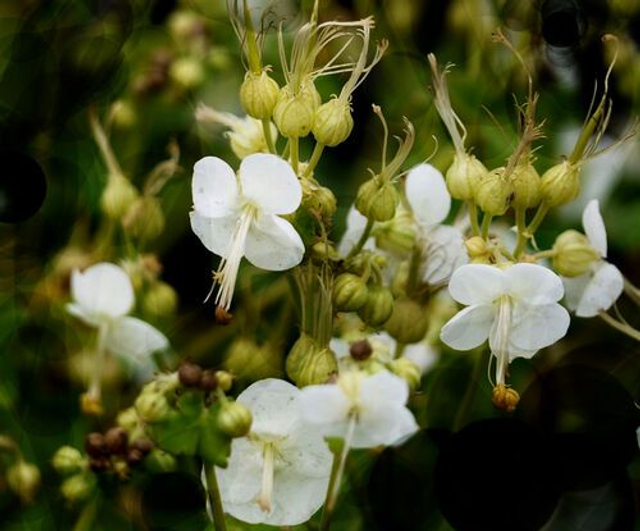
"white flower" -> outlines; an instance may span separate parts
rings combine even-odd
[[[605,311],[611,307],[622,293],[624,286],[623,276],[616,266],[603,259],[607,256],[607,240],[606,229],[599,210],[598,200],[592,200],[587,205],[583,213],[582,219],[583,227],[591,245],[600,255],[602,259],[593,264],[591,270],[583,275],[573,278],[563,277],[566,295],[566,305],[580,317],[594,317],[601,311]]]
[[[241,260],[244,255],[256,267],[273,271],[288,270],[301,262],[304,254],[304,244],[293,226],[280,216],[295,212],[301,202],[302,192],[300,184],[290,165],[275,155],[267,154],[252,154],[241,162],[238,179],[229,165],[217,157],[204,157],[195,164],[192,185],[194,208],[190,215],[192,229],[208,250],[224,258],[214,276],[214,287],[217,282],[220,287],[216,296],[216,303],[227,311],[230,307]]]
[[[568,312],[556,302],[563,297],[563,286],[559,277],[550,270],[538,265],[518,263],[504,270],[489,265],[473,264],[462,266],[452,275],[449,285],[451,298],[468,307],[459,312],[442,327],[440,337],[444,343],[456,350],[468,350],[480,346],[488,339],[491,351],[497,359],[496,384],[504,384],[506,367],[516,357],[530,358],[540,349],[556,342],[566,334],[570,320]]]
[[[311,425],[318,426],[325,436],[340,437],[348,441],[349,446],[355,448],[366,448],[397,443],[417,431],[418,427],[412,413],[405,406],[409,393],[407,381],[385,370],[369,375],[360,371],[350,370],[340,374],[337,383],[307,386],[301,392],[301,403],[306,421]]]
[[[418,233],[423,243],[423,249],[424,259],[422,273],[423,282],[433,285],[445,282],[458,267],[467,263],[468,259],[462,233],[457,227],[441,225],[450,212],[451,198],[441,172],[431,165],[425,163],[417,166],[410,170],[406,178],[405,189],[406,196],[419,229]]]
[[[128,316],[134,305],[134,291],[130,278],[122,268],[110,263],[98,263],[81,272],[75,269],[71,276],[71,292],[74,302],[67,304],[67,311],[90,326],[98,328],[102,347],[109,351],[141,366],[145,365],[151,353],[168,347],[168,340],[161,332],[140,319]]]
[[[238,396],[237,401],[245,405],[251,410],[253,417],[252,429],[248,437],[233,440],[230,460],[227,469],[216,468],[224,509],[234,517],[249,523],[263,523],[276,526],[292,526],[305,522],[321,507],[327,491],[332,462],[332,455],[321,435],[303,422],[301,403],[301,391],[293,385],[279,379],[265,379],[252,384]]]

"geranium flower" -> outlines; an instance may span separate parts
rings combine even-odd
[[[227,311],[230,307],[241,260],[244,255],[256,267],[273,271],[285,270],[300,264],[304,254],[304,244],[293,226],[280,216],[294,212],[300,204],[302,195],[301,186],[290,165],[275,155],[267,154],[254,154],[246,157],[241,163],[237,179],[234,171],[226,162],[216,157],[204,157],[195,164],[192,185],[194,208],[190,215],[192,229],[209,251],[223,258],[214,277],[214,285],[219,284],[215,302]]]
[[[574,278],[562,277],[565,289],[566,305],[580,317],[592,317],[610,308],[620,296],[624,288],[624,279],[618,268],[605,260],[607,253],[607,240],[606,229],[599,208],[598,200],[592,200],[586,205],[582,218],[582,222],[585,233],[591,245],[600,255],[602,259],[592,264],[591,270],[584,274]]]
[[[561,279],[550,270],[538,265],[519,263],[502,270],[497,267],[481,264],[464,265],[455,271],[449,283],[449,291],[452,298],[458,302],[467,306],[446,323],[440,334],[442,341],[455,350],[469,350],[479,346],[489,339],[490,350],[497,359],[496,385],[504,384],[506,370],[510,361],[518,357],[530,358],[540,349],[553,344],[566,334],[570,320],[568,312],[557,303],[563,296],[564,291]]]
[[[304,423],[300,389],[286,382],[276,379],[265,379],[252,384],[238,396],[237,401],[245,405],[251,410],[253,417],[251,433],[246,437],[233,440],[231,455],[227,469],[216,468],[224,509],[233,516],[248,523],[263,523],[276,526],[293,526],[307,521],[321,506],[327,492],[332,463],[332,455],[320,433]]]
[[[409,395],[409,389],[406,381],[386,370],[380,371],[372,375],[356,370],[349,370],[341,373],[336,383],[306,386],[301,392],[301,402],[305,420],[313,426],[317,426],[325,436],[343,438],[351,448],[366,448],[382,445],[389,445],[400,442],[419,429],[413,415],[405,405]]]

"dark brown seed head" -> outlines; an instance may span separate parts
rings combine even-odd
[[[202,377],[200,381],[200,387],[203,391],[208,392],[212,391],[216,389],[218,384],[217,377],[214,371],[210,370],[203,370]]]
[[[145,437],[137,439],[130,444],[130,448],[139,451],[143,456],[146,455],[152,451],[154,447],[154,443],[149,439]]]
[[[109,451],[104,435],[100,433],[96,432],[92,432],[87,435],[85,439],[85,450],[88,455],[95,458],[100,458],[108,455]]]
[[[178,371],[179,380],[182,385],[186,387],[199,387],[203,372],[200,366],[188,362],[184,362],[180,367]]]
[[[106,432],[105,439],[107,447],[111,454],[117,455],[121,455],[126,452],[128,440],[128,434],[122,427],[113,427]]]
[[[362,339],[351,344],[350,349],[350,354],[353,359],[357,361],[364,361],[368,359],[371,355],[373,351],[371,345],[366,339]]]
[[[89,461],[89,465],[92,471],[97,472],[103,472],[107,471],[111,468],[111,464],[110,460],[106,457],[99,458],[91,458]]]
[[[141,462],[144,457],[143,453],[139,450],[134,448],[130,448],[127,453],[127,462],[130,466],[134,466]]]

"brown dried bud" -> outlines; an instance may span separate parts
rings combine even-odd
[[[101,457],[99,458],[91,458],[89,461],[89,466],[93,472],[105,472],[111,469],[111,463],[109,459],[105,457]]]
[[[349,352],[352,358],[357,361],[364,361],[370,358],[373,350],[370,344],[367,339],[362,339],[351,344]]]
[[[122,427],[113,427],[106,432],[105,439],[106,444],[110,453],[116,455],[121,455],[126,452],[128,441],[128,434]]]
[[[512,412],[515,410],[520,399],[519,394],[514,389],[507,387],[502,384],[500,384],[493,388],[492,397],[493,405],[497,408],[508,412]]]
[[[85,442],[84,446],[86,453],[90,456],[94,458],[99,458],[109,455],[109,450],[105,438],[103,434],[97,432],[93,432],[88,434],[85,438]]]
[[[127,453],[127,462],[130,466],[134,466],[140,463],[144,457],[143,453],[139,450],[134,448],[130,448]]]
[[[184,362],[180,367],[178,371],[178,376],[181,384],[186,387],[196,387],[200,385],[203,374],[202,368],[195,364],[188,362]]]
[[[213,370],[204,370],[199,383],[200,389],[206,392],[210,392],[216,389],[218,385],[218,380],[216,374]]]
[[[155,446],[153,442],[149,439],[145,437],[137,439],[130,444],[130,449],[138,451],[144,456],[151,452]]]

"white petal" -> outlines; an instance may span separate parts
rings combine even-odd
[[[302,413],[305,422],[319,426],[323,428],[323,433],[328,433],[325,427],[337,423],[343,423],[347,418],[351,407],[351,403],[347,396],[343,393],[339,386],[335,384],[323,384],[319,385],[311,385],[306,387],[301,390],[300,401]],[[339,431],[343,428],[341,424]]]
[[[362,383],[360,391],[360,399],[363,404],[376,404],[382,401],[386,404],[404,405],[408,399],[409,393],[409,388],[406,380],[386,370],[382,370],[366,378]]]
[[[301,391],[293,385],[283,380],[272,378],[257,381],[248,387],[237,397],[237,401],[247,406],[251,411],[253,416],[252,431],[261,436],[287,436],[301,419]]]
[[[451,197],[447,189],[443,175],[435,167],[425,163],[414,167],[407,175],[405,187],[406,195],[416,220],[422,225],[431,225],[441,223],[449,214],[451,203]]]
[[[99,317],[91,312],[87,312],[84,307],[76,303],[68,303],[65,305],[66,311],[86,324],[93,327],[98,327],[101,321]]]
[[[576,315],[580,317],[592,317],[597,315],[601,311],[608,310],[616,301],[622,293],[624,286],[624,281],[622,275],[617,267],[604,261],[603,260],[594,273],[587,285],[581,297],[576,309]]]
[[[565,301],[566,305],[571,311],[575,311],[578,307],[586,289],[593,276],[593,272],[591,271],[577,277],[562,277],[563,284],[565,289]]]
[[[490,265],[478,264],[468,264],[460,267],[455,271],[451,277],[449,284],[449,292],[452,298],[458,302],[467,305],[477,305],[490,304],[495,300],[506,292],[507,287],[504,273],[499,269]]]
[[[421,374],[425,374],[427,372],[434,366],[438,359],[439,355],[438,351],[434,347],[423,342],[421,343],[407,345],[403,353],[403,357],[408,359],[417,365],[420,370]]]
[[[230,457],[226,468],[216,468],[219,485],[224,506],[227,512],[233,514],[229,508],[233,505],[242,505],[247,504],[256,505],[255,500],[261,489],[262,463],[261,447],[245,438],[235,438],[232,442]]]
[[[450,347],[456,350],[469,350],[482,344],[487,340],[493,322],[495,318],[495,308],[491,305],[475,305],[464,309],[459,312],[444,325],[440,333],[440,337],[443,342]]]
[[[349,342],[341,338],[335,338],[335,337],[330,340],[329,346],[330,350],[335,354],[336,359],[343,359],[349,357],[350,353],[350,347]]]
[[[240,167],[239,174],[243,196],[257,205],[264,214],[288,214],[294,212],[300,204],[302,196],[302,188],[290,164],[274,154],[251,154],[243,160]]]
[[[518,301],[524,301],[529,304],[547,304],[555,302],[561,299],[564,294],[564,289],[561,278],[548,268],[539,265],[523,263],[519,263],[510,267],[504,272],[507,279],[509,292]]]
[[[584,209],[582,219],[583,228],[591,244],[600,254],[603,258],[607,256],[607,236],[604,222],[599,210],[599,205],[598,200],[591,200]]]
[[[542,305],[517,304],[513,307],[510,342],[516,347],[523,350],[537,350],[549,346],[565,336],[569,326],[570,318],[566,309],[556,303]]]
[[[425,263],[423,275],[423,279],[427,284],[435,285],[443,283],[450,278],[454,271],[468,262],[468,254],[464,242],[462,232],[456,227],[445,225],[440,225],[430,229],[427,235],[427,244],[425,256]]]
[[[194,171],[192,183],[192,189],[194,208],[200,215],[208,217],[219,217],[228,215],[237,208],[238,198],[238,188],[235,173],[231,167],[220,158],[208,156],[201,159],[194,164]]]
[[[277,216],[260,216],[256,222],[252,224],[247,235],[245,250],[245,257],[254,265],[262,269],[273,271],[280,271],[289,269],[297,265],[302,261],[305,250],[304,243],[295,229],[289,222]]]
[[[167,339],[162,333],[152,326],[145,322],[137,318],[131,317],[124,317],[112,323],[107,334],[106,347],[111,352],[128,360],[138,363],[144,363],[146,358],[156,351],[164,349],[168,347],[169,343]]]
[[[359,240],[364,232],[367,222],[367,218],[364,216],[352,205],[349,210],[346,221],[346,230],[338,246],[338,252],[341,257],[346,257]],[[373,245],[373,238],[369,239],[370,247]]]
[[[260,522],[274,526],[294,526],[308,521],[323,504],[327,492],[331,467],[330,462],[325,476],[320,478],[310,477],[290,471],[276,471],[274,478],[274,488],[272,502],[272,511],[267,514],[263,513]]]
[[[352,442],[352,448],[367,448],[382,445],[391,445],[399,442],[418,430],[418,426],[413,415],[406,407],[399,405],[392,405],[384,404],[383,397],[376,408],[364,407],[360,414]]]
[[[296,473],[309,477],[321,478],[329,475],[332,462],[333,455],[329,450],[328,446],[320,431],[312,427],[307,423],[300,423],[288,438],[277,444],[277,450],[281,455],[284,462],[279,465],[289,467]]]
[[[134,305],[134,292],[130,278],[122,268],[110,263],[98,263],[81,272],[74,270],[71,276],[71,293],[76,303],[81,306],[86,314],[116,318],[127,314]]]
[[[238,219],[236,215],[232,215],[224,217],[206,217],[193,210],[190,214],[191,227],[193,231],[207,249],[217,255],[226,258],[229,244]]]

